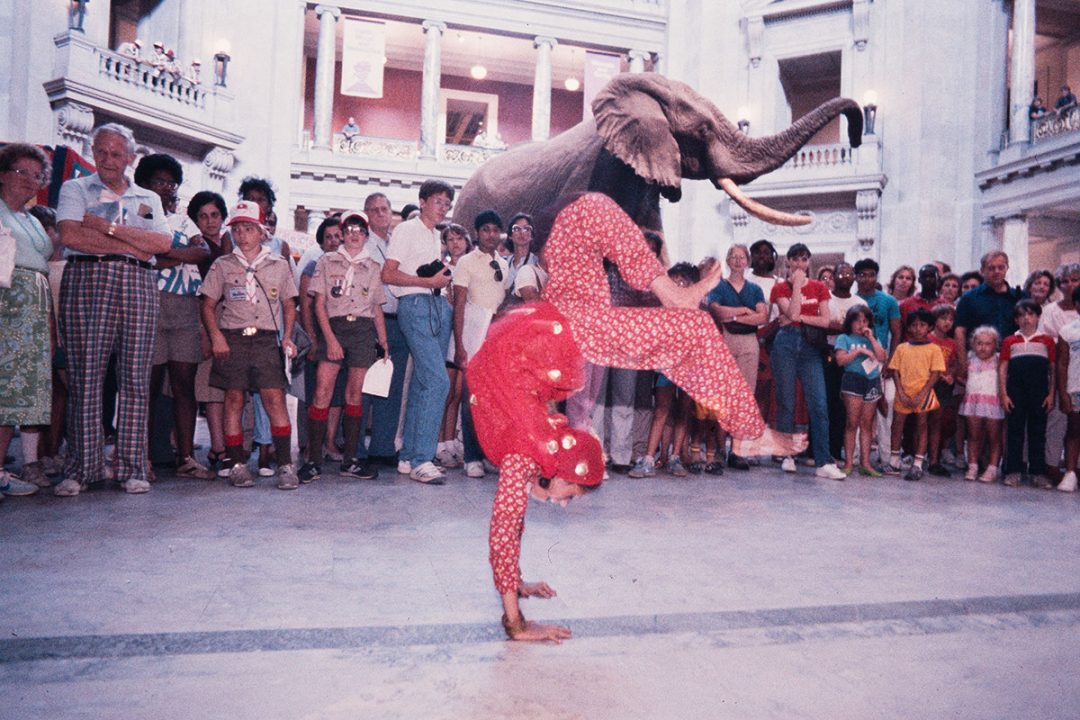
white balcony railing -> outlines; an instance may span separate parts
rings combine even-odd
[[[169,72],[133,58],[103,49],[98,49],[99,74],[112,81],[133,87],[143,92],[164,96],[177,102],[205,109],[207,92],[203,86],[183,77],[176,77]]]
[[[418,142],[412,141],[364,136],[355,136],[348,138],[339,133],[334,135],[333,148],[336,153],[381,159],[408,161],[414,161],[418,155]]]
[[[795,170],[809,168],[828,168],[850,166],[855,164],[857,150],[845,144],[830,144],[828,145],[812,145],[801,148],[783,167]]]
[[[1074,106],[1064,110],[1047,112],[1044,116],[1034,119],[1031,124],[1031,135],[1033,143],[1066,134],[1080,131],[1080,106]]]

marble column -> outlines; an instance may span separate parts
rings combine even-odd
[[[443,22],[426,20],[422,24],[425,35],[425,44],[422,85],[421,130],[421,146],[420,157],[425,158],[435,158],[438,144],[438,122],[440,106],[439,92],[441,83],[441,37],[447,26]]]
[[[1010,65],[1010,143],[1030,142],[1030,121],[1028,115],[1028,109],[1033,97],[1035,75],[1035,0],[1013,0],[1012,43]]]
[[[534,84],[532,123],[532,141],[538,141],[547,140],[550,136],[551,96],[552,76],[551,53],[557,42],[555,38],[541,36],[534,38],[534,46],[537,50]]]
[[[329,149],[332,140],[333,101],[336,59],[336,22],[341,13],[338,8],[324,5],[317,5],[314,10],[319,20],[314,97],[314,148]]]
[[[1019,285],[1025,281],[1029,273],[1029,238],[1028,221],[1025,215],[1014,215],[1004,219],[1002,226],[1002,249],[1009,257],[1009,270],[1007,276],[1010,285]]]
[[[629,60],[629,73],[643,73],[645,70],[645,62],[649,57],[649,52],[638,50],[632,50],[628,52]]]

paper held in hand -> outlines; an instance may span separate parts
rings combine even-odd
[[[365,375],[363,387],[363,393],[381,397],[387,397],[389,393],[392,375],[394,367],[392,361],[388,357],[376,361],[367,371]]]

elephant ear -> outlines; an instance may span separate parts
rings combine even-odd
[[[648,182],[660,185],[664,196],[681,194],[681,152],[670,128],[670,123],[660,102],[649,90],[650,80],[646,74],[617,76],[597,94],[592,104],[598,134],[607,150],[632,168],[636,174]]]

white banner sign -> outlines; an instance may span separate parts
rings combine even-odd
[[[591,115],[591,104],[596,94],[613,78],[621,71],[621,58],[615,55],[586,52],[585,56],[583,101],[584,105],[584,113],[587,118]]]
[[[381,23],[344,19],[343,31],[342,73],[340,93],[346,96],[374,98],[383,98],[383,77],[385,49],[385,25]]]

